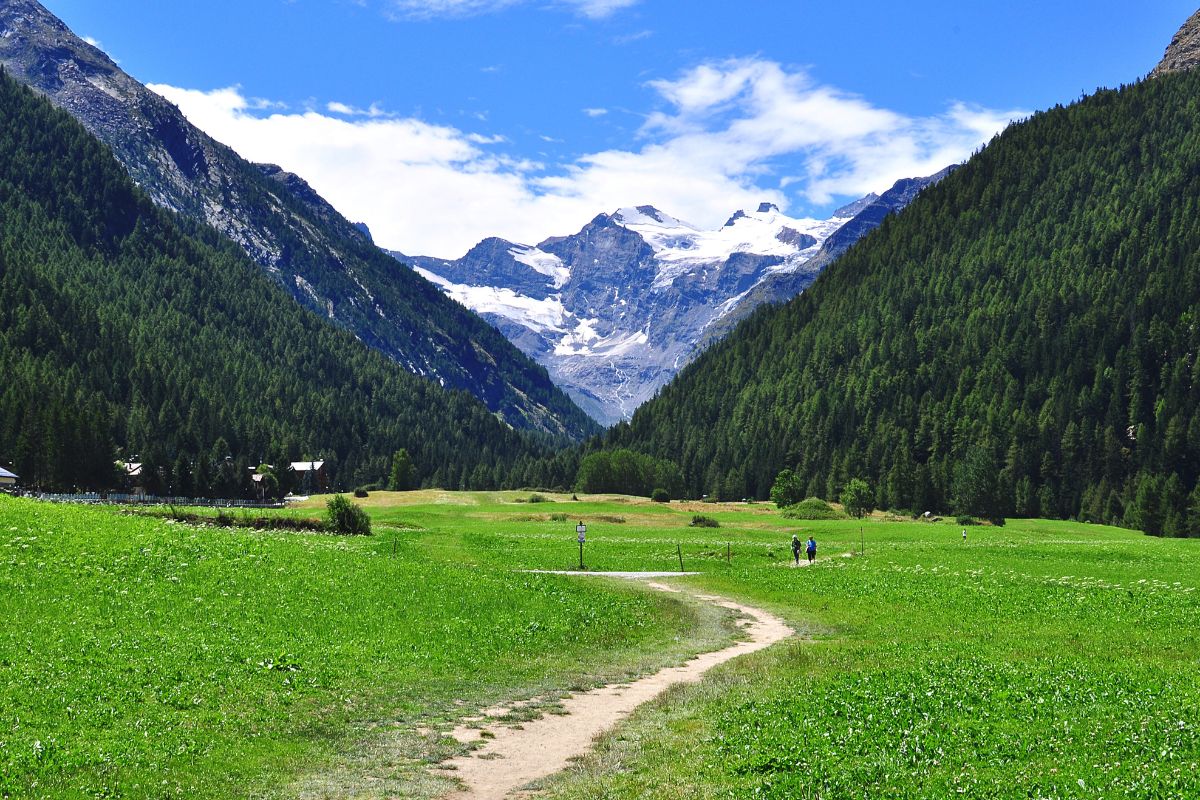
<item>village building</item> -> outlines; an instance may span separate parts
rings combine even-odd
[[[291,463],[291,467],[296,477],[296,492],[307,494],[324,493],[328,491],[328,474],[325,468],[326,461],[302,461]]]
[[[126,480],[126,488],[132,495],[145,496],[145,485],[143,477],[143,464],[139,462],[125,462],[123,466]]]
[[[0,467],[0,488],[6,488],[15,486],[19,479],[18,475],[4,468]]]

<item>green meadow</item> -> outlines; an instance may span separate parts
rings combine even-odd
[[[60,507],[0,497],[0,797],[430,797],[452,786],[435,763],[461,749],[444,735],[455,720],[504,700],[536,697],[548,713],[561,693],[649,671],[730,640],[731,620],[708,607],[620,582],[523,572],[572,568],[578,564],[575,524],[588,524],[584,561],[589,570],[679,570],[700,572],[678,583],[762,606],[788,619],[800,637],[720,667],[699,685],[674,689],[606,737],[578,768],[543,783],[554,798],[1133,797],[1185,797],[1200,794],[1200,560],[1200,544],[1069,522],[1012,520],[1003,528],[952,524],[873,517],[864,521],[787,521],[769,504],[654,504],[634,498],[545,495],[424,491],[367,497],[375,535],[356,538],[198,526],[97,508]],[[794,570],[787,545],[792,533],[817,537],[816,565]],[[284,514],[320,516],[321,500]],[[692,527],[696,513],[716,519],[720,528]]]

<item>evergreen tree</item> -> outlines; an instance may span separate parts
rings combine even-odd
[[[479,476],[489,486],[522,458],[550,458],[561,442],[511,430],[471,396],[417,377],[312,312],[303,310],[234,245],[211,230],[160,209],[139,191],[109,152],[67,115],[0,73],[0,423],[0,448],[26,483],[48,489],[114,488],[113,464],[120,453],[141,453],[149,489],[177,492],[189,480],[193,495],[252,496],[250,467],[272,452],[280,464],[321,452],[334,486],[377,481],[396,450],[406,449],[423,470]],[[452,324],[442,331],[461,349],[475,351],[471,332]],[[447,320],[430,319],[431,329]]]
[[[389,479],[389,488],[395,491],[407,491],[416,488],[416,474],[414,466],[407,450],[402,447],[393,454]]]
[[[658,396],[605,436],[605,447],[632,449],[679,464],[689,494],[740,491],[766,498],[780,469],[791,468],[808,494],[828,498],[854,474],[876,484],[879,501],[916,510],[947,511],[953,508],[995,518],[1014,513],[1066,517],[1087,514],[1153,531],[1189,529],[1191,515],[1180,495],[1200,479],[1200,275],[1200,171],[1196,170],[1196,119],[1200,117],[1200,70],[1154,78],[1047,111],[1009,128],[969,161],[858,243],[791,303],[760,309],[688,366]]]

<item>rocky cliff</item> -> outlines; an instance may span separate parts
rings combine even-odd
[[[1151,76],[1172,72],[1190,70],[1200,65],[1200,9],[1183,24],[1183,25],[1171,41],[1162,60],[1155,69],[1151,72]]]

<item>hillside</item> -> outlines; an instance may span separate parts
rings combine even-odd
[[[114,453],[134,454],[163,473],[166,483],[217,468],[227,455],[242,467],[264,460],[330,459],[341,483],[380,479],[395,448],[408,448],[425,479],[452,486],[473,475],[489,484],[494,472],[525,454],[544,452],[526,436],[513,431],[467,393],[445,390],[410,373],[293,302],[234,246],[211,230],[161,210],[136,188],[110,152],[69,116],[0,72],[0,376],[0,463],[11,461],[27,484],[51,487],[110,486]]]
[[[1200,74],[1168,74],[1039,114],[999,135],[986,149],[850,250],[795,302],[759,312],[693,364],[608,440],[679,462],[692,493],[765,497],[778,470],[792,466],[811,493],[829,497],[851,476],[872,480],[880,507],[952,509],[983,484],[997,514],[1061,516],[1135,525],[1152,532],[1185,533],[1200,523],[1197,482],[1200,465],[1200,328]]]
[[[138,185],[159,205],[212,227],[233,241],[299,304],[319,313],[406,368],[443,386],[470,392],[514,426],[579,440],[599,428],[551,382],[546,371],[523,354],[490,325],[445,296],[434,285],[398,265],[297,176],[272,165],[251,164],[189,123],[176,107],[129,76],[101,51],[80,39],[35,0],[7,0],[0,4],[0,66],[72,114],[110,148]]]

